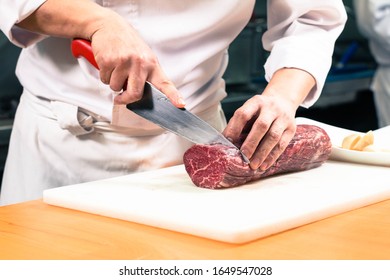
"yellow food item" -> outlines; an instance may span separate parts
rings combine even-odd
[[[363,135],[359,134],[353,134],[346,136],[343,140],[342,144],[342,148],[351,150],[362,151],[368,151],[372,150],[372,152],[375,148],[373,147],[374,139],[374,135],[372,131],[368,131],[367,133]]]
[[[374,136],[372,132],[373,131],[369,131],[364,135],[362,136],[353,148],[355,150],[359,151],[363,151],[364,148],[370,145],[373,145],[374,141]]]
[[[350,134],[343,139],[341,148],[345,149],[358,151],[369,152],[390,152],[390,149],[387,147],[380,147],[376,145],[374,145],[374,135],[372,131],[371,130],[364,134],[360,133],[358,133]]]
[[[351,134],[344,138],[342,144],[342,148],[347,149],[353,150],[352,149],[354,148],[361,138],[361,136],[357,134]]]

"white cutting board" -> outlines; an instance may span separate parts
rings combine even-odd
[[[116,178],[51,189],[44,192],[44,202],[50,204],[167,229],[231,243],[243,243],[299,226],[331,216],[390,198],[390,171],[389,167],[330,161],[319,167],[311,170],[266,178],[236,188],[217,190],[211,190],[194,187],[182,165],[164,169],[134,174]]]

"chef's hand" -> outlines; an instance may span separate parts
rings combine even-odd
[[[296,110],[308,94],[315,84],[315,79],[309,74],[302,70],[291,68],[283,68],[276,72],[262,94],[253,97],[245,102],[233,115],[223,133],[229,139],[236,145],[241,145],[241,150],[250,160],[250,167],[253,169],[260,169],[265,170],[273,164],[285,150],[295,133],[296,128],[295,119]]]
[[[103,25],[93,33],[91,38],[92,48],[95,58],[100,70],[100,77],[102,82],[109,85],[112,90],[118,92],[123,89],[122,93],[116,96],[114,100],[116,104],[126,104],[134,102],[142,98],[144,86],[146,81],[148,81],[165,94],[172,102],[176,107],[184,107],[185,104],[174,84],[168,78],[162,69],[155,54],[139,35],[133,27],[116,14],[112,13],[105,21]]]

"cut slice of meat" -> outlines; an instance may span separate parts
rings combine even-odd
[[[332,144],[328,135],[322,128],[312,125],[297,125],[296,133],[286,149],[273,165],[265,171],[251,169],[247,163],[243,160],[239,152],[235,149],[220,144],[206,145],[195,145],[186,151],[183,157],[185,168],[191,179],[196,186],[200,187],[213,189],[239,186],[251,181],[276,174],[291,172],[301,171],[317,167],[323,164],[330,156]]]

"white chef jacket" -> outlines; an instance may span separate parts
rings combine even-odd
[[[374,57],[378,65],[378,67],[371,87],[374,93],[374,100],[376,108],[378,120],[378,125],[381,127],[390,125],[390,35],[390,0],[367,0],[363,1],[359,0],[355,0],[354,5],[358,26],[361,32],[369,41],[369,46]]]
[[[148,0],[136,1],[114,0],[95,0],[101,5],[114,10],[125,17],[135,28],[156,54],[163,69],[179,90],[186,101],[187,108],[196,113],[216,104],[226,96],[222,77],[228,62],[227,50],[229,45],[249,21],[256,0],[172,0],[160,1]],[[70,51],[70,39],[48,38],[19,28],[14,25],[28,16],[44,2],[44,0],[0,0],[2,15],[0,22],[0,28],[12,42],[23,48],[17,67],[17,75],[24,87],[34,95],[67,102],[93,112],[109,120],[118,119],[111,114],[119,110],[113,110],[113,92],[100,82],[97,71],[83,61],[73,58]],[[311,106],[319,96],[331,64],[331,57],[335,40],[342,30],[347,17],[341,0],[319,0],[313,1],[291,0],[269,0],[268,29],[263,39],[265,48],[273,51],[265,66],[267,81],[271,78],[274,72],[283,67],[296,67],[307,71],[315,77],[317,86],[302,105]]]

